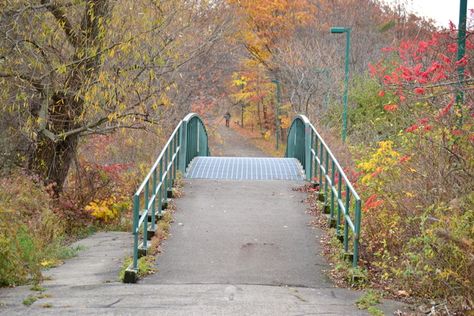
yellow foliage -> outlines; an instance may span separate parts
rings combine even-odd
[[[271,135],[271,131],[269,130],[265,132],[263,136],[264,139],[268,141],[270,139]]]
[[[284,116],[280,116],[281,122],[281,128],[282,128],[286,129],[290,127],[291,122],[291,118],[289,116],[283,115]]]
[[[86,211],[90,212],[93,217],[102,221],[107,222],[113,221],[119,217],[121,212],[129,206],[127,202],[119,201],[114,197],[107,198],[109,199],[98,201],[93,201],[88,204],[85,208]]]
[[[377,150],[367,161],[359,162],[358,168],[365,173],[361,180],[363,184],[367,184],[380,173],[392,167],[398,163],[400,156],[398,152],[393,149],[393,141],[381,141]]]
[[[54,258],[52,259],[45,259],[40,262],[40,265],[44,268],[48,268],[55,267],[63,263],[64,262],[58,259]]]

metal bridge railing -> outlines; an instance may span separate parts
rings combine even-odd
[[[178,124],[149,172],[137,190],[133,197],[133,227],[132,232],[134,237],[133,244],[133,260],[131,265],[126,269],[124,283],[135,283],[138,278],[138,259],[146,255],[149,246],[148,241],[154,236],[156,229],[156,220],[162,216],[162,212],[166,207],[168,203],[168,198],[172,197],[172,187],[175,180],[178,170],[184,174],[190,162],[197,156],[209,156],[208,137],[204,124],[200,118],[194,113],[190,113]]]
[[[324,203],[324,211],[329,214],[329,225],[336,228],[336,233],[338,238],[343,241],[344,251],[347,257],[352,258],[353,267],[357,267],[359,255],[359,244],[361,220],[361,200],[355,189],[348,179],[343,169],[323,139],[305,115],[297,115],[293,121],[288,134],[286,157],[297,158],[301,163],[305,171],[306,179],[308,181],[316,180],[319,186],[320,198]],[[349,252],[349,246],[352,246],[353,252]]]

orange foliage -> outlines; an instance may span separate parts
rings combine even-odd
[[[262,0],[258,1],[250,0],[227,0],[232,4],[236,5],[239,9],[240,14],[246,22],[240,33],[240,38],[249,52],[256,61],[271,69],[271,60],[272,50],[276,45],[280,41],[291,36],[297,27],[310,23],[316,10],[315,6],[307,0]]]

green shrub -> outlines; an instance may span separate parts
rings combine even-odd
[[[351,80],[349,95],[349,101],[347,115],[347,134],[351,141],[351,144],[360,144],[364,146],[373,145],[380,141],[385,140],[392,137],[405,129],[408,124],[425,106],[421,103],[417,103],[411,107],[402,109],[398,108],[398,98],[392,92],[381,92],[383,88],[379,82],[364,75],[360,75]],[[339,101],[337,104],[333,104],[325,115],[322,121],[328,127],[340,131],[342,124],[342,116],[343,106]],[[397,107],[397,111],[388,110],[392,104]]]
[[[367,290],[364,294],[364,295],[359,298],[356,302],[357,307],[360,309],[367,309],[371,307],[380,303],[381,295],[380,293],[373,290]]]
[[[63,237],[63,229],[60,219],[51,209],[52,200],[46,188],[36,183],[29,177],[21,173],[17,173],[0,179],[0,259],[0,286],[6,286],[23,284],[30,281],[39,282],[41,278],[41,269],[59,264],[61,260],[73,256],[78,250],[64,246]]]

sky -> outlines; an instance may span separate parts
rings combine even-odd
[[[449,27],[449,20],[453,21],[456,25],[458,24],[459,16],[460,0],[412,0],[409,6],[410,10],[416,13],[421,16],[426,16],[434,19],[437,25],[443,27]],[[468,10],[474,8],[474,0],[468,0]],[[386,2],[392,3],[396,3],[400,0],[390,0]],[[468,14],[469,17],[469,11]]]

